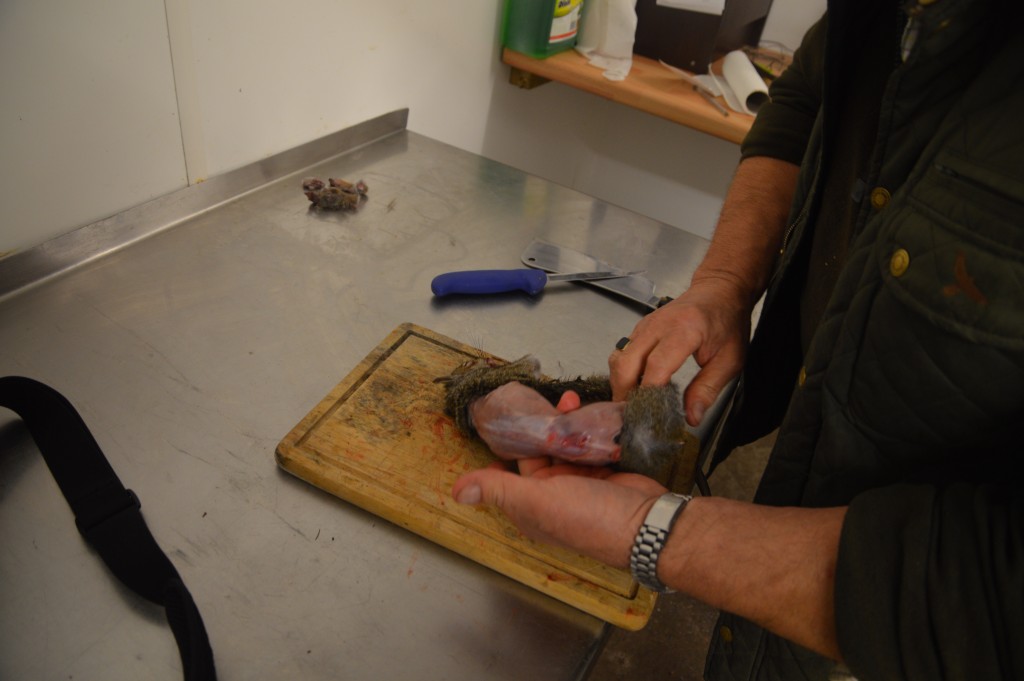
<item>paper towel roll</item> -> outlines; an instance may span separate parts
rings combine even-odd
[[[580,29],[576,50],[586,57],[593,66],[604,69],[603,75],[610,80],[624,80],[631,68],[633,50],[637,21],[635,6],[636,0],[587,0]]]
[[[768,89],[764,81],[758,73],[745,53],[739,50],[727,53],[722,63],[722,77],[725,82],[725,86],[720,82],[718,83],[729,106],[734,110],[752,115],[756,115],[758,109],[769,100]]]

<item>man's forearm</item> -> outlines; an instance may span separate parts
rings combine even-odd
[[[783,238],[800,168],[788,162],[766,157],[753,157],[744,160],[738,167],[726,197],[711,244],[703,261],[694,274],[693,281],[709,278],[720,278],[734,284],[751,306],[763,292]]]
[[[838,660],[834,615],[835,566],[845,508],[825,509],[775,508],[709,497],[694,500],[681,516],[668,541],[659,564],[659,576],[667,584],[720,609],[740,615],[784,637]],[[751,307],[763,292],[782,243],[799,173],[797,165],[767,157],[749,157],[738,166],[708,251],[692,280],[716,279],[729,283]]]
[[[836,561],[845,508],[815,509],[769,507],[713,497],[702,497],[692,501],[679,518],[664,548],[658,568],[659,578],[668,585],[718,608],[746,618],[781,636],[834,659],[840,659],[835,630],[834,595]]]
[[[679,517],[665,543],[656,569],[661,582],[718,608],[740,615],[779,635],[834,659],[840,659],[836,639],[834,592],[838,549],[846,508],[818,509],[772,507],[713,497],[694,498]],[[604,467],[579,467],[538,460],[526,470],[520,461],[521,476],[493,467],[468,473],[457,480],[451,493],[460,504],[491,504],[500,508],[526,536],[538,541],[565,547],[616,567],[628,567],[635,536],[647,514],[665,488],[650,478],[628,473],[615,473]]]

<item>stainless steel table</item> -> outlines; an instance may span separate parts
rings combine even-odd
[[[706,248],[705,240],[406,130],[401,110],[146,204],[0,262],[0,375],[23,374],[49,383],[75,403],[123,482],[139,495],[148,525],[189,586],[205,619],[221,679],[575,679],[584,677],[607,632],[603,623],[336,499],[276,469],[273,450],[285,433],[398,324],[409,320],[509,359],[531,352],[554,375],[602,372],[616,340],[631,330],[643,311],[611,296],[580,285],[553,286],[535,299],[515,293],[476,299],[433,300],[428,286],[433,276],[446,270],[517,266],[520,251],[536,236],[645,272],[669,295],[679,294]],[[180,679],[180,661],[162,611],[120,586],[76,532],[72,516],[24,427],[9,410],[0,413],[0,679]],[[307,174],[366,180],[371,196],[357,213],[311,212],[299,184]]]

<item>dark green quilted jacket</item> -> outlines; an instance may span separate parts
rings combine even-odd
[[[848,670],[725,613],[714,634],[706,671],[707,679],[829,679],[851,674],[862,681],[897,679],[1024,679],[1024,498],[1021,488],[1024,453],[1024,40],[1018,3],[995,0],[915,0],[904,6],[917,38],[886,82],[871,169],[850,195],[857,204],[846,264],[805,356],[799,337],[799,293],[806,282],[806,256],[815,220],[823,170],[843,161],[830,155],[839,134],[829,107],[840,84],[829,78],[865,49],[855,27],[863,2],[830,0],[828,16],[809,32],[790,69],[772,86],[772,103],[763,109],[743,147],[744,156],[769,156],[803,163],[792,221],[764,303],[764,310],[714,458],[779,427],[777,442],[755,499],[758,503],[815,507],[850,505],[841,540],[835,599],[839,642]]]

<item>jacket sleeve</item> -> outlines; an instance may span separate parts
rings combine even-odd
[[[792,63],[769,87],[770,101],[761,107],[750,131],[741,144],[741,157],[766,156],[800,165],[821,103],[824,48],[827,18],[823,17],[807,31],[801,44],[794,55]]]
[[[838,644],[850,669],[860,680],[924,678],[977,679],[1024,678],[1024,649],[1020,644],[1024,631],[1024,501],[1015,487],[959,484],[946,487],[898,485],[860,494],[850,505],[842,533],[835,587]]]

